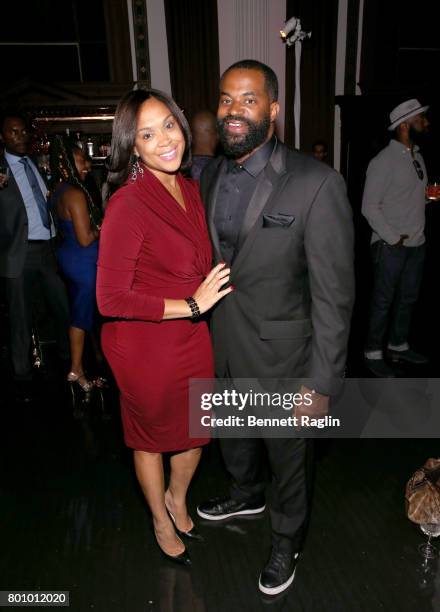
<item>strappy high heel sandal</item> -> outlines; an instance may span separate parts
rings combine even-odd
[[[79,374],[74,373],[76,372],[70,371],[67,376],[67,381],[72,384],[75,383],[86,393],[90,392],[94,386],[94,383],[86,378],[83,372]]]
[[[107,389],[109,386],[108,381],[106,378],[99,376],[93,379],[93,385],[100,389]]]

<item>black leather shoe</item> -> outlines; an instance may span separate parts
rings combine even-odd
[[[35,401],[35,393],[32,382],[24,381],[16,383],[15,394],[15,399],[16,403],[21,404],[27,404],[31,403]]]
[[[167,509],[167,511],[174,525],[175,530],[177,534],[182,537],[186,538],[191,541],[203,542],[205,541],[202,535],[199,533],[194,525],[190,530],[186,531],[181,531],[177,526],[175,518],[173,514]]]
[[[272,547],[271,555],[259,578],[259,590],[267,595],[277,595],[281,593],[290,586],[294,579],[299,553],[283,552]]]
[[[190,566],[192,565],[190,557],[187,551],[186,550],[180,554],[178,555],[173,556],[166,553],[161,549],[162,554],[169,560],[177,564],[186,566]]]
[[[372,359],[364,358],[364,362],[367,369],[375,376],[379,378],[396,378],[396,372],[382,359]]]
[[[401,362],[405,362],[418,365],[426,365],[429,361],[427,357],[410,349],[403,351],[399,351],[388,349],[388,356],[391,361],[396,363]]]
[[[181,553],[177,555],[171,555],[167,553],[162,549],[157,541],[157,535],[156,537],[156,541],[164,557],[171,561],[180,565],[191,566],[191,560],[189,555],[186,549]]]
[[[197,508],[197,514],[201,517],[205,519],[214,521],[236,516],[254,515],[263,512],[265,509],[264,501],[259,501],[255,503],[242,502],[234,500],[228,497],[216,498],[199,505]]]

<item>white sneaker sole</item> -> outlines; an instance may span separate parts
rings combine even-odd
[[[225,514],[215,516],[208,514],[204,513],[197,508],[197,514],[201,517],[205,519],[213,521],[222,520],[230,517],[239,516],[252,515],[260,513],[265,510],[265,505],[259,508],[250,510],[244,510],[236,512]]]
[[[276,587],[271,588],[265,587],[261,584],[260,579],[261,581],[261,575],[259,581],[259,590],[267,595],[278,595],[289,587],[292,583],[294,579],[296,570],[296,565],[292,574],[286,582]]]

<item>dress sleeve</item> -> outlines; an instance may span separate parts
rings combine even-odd
[[[116,194],[107,208],[101,231],[97,275],[97,302],[100,312],[105,316],[130,320],[161,321],[164,313],[164,298],[150,295],[138,290],[133,289],[133,285],[139,256],[143,242],[147,239],[145,216],[145,209],[134,200],[127,199],[123,194]]]

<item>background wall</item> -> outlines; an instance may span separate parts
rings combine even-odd
[[[277,123],[277,132],[282,140],[284,136],[285,112],[285,48],[280,38],[279,32],[285,22],[286,10],[286,0],[217,0],[218,14],[220,67],[221,73],[231,64],[241,59],[255,59],[263,62],[272,67],[278,77],[280,89],[279,93],[280,113]]]
[[[151,86],[167,93],[171,95],[171,86],[166,26],[165,11],[163,0],[145,0],[147,7],[148,29],[149,49]]]
[[[189,120],[195,112],[206,109],[215,110],[217,106],[218,95],[219,57],[217,6],[216,0],[164,0],[165,11],[171,84],[173,97],[184,110]]]
[[[308,153],[314,140],[323,139],[328,142],[334,165],[348,178],[349,167],[361,166],[356,151],[364,150],[367,157],[384,138],[389,108],[406,98],[416,97],[432,105],[432,118],[439,110],[437,86],[440,49],[438,34],[438,2],[419,0],[416,6],[407,0],[239,0],[73,0],[69,2],[22,0],[22,19],[15,19],[14,6],[5,4],[0,23],[0,54],[14,58],[14,62],[5,62],[0,107],[18,102],[31,112],[50,118],[111,114],[120,96],[135,85],[149,85],[173,94],[189,116],[201,108],[216,109],[219,75],[233,62],[247,57],[258,59],[272,66],[279,78],[281,110],[277,132],[291,146],[294,141],[293,109],[294,89],[294,49],[283,46],[278,32],[287,18],[298,16],[305,31],[312,31],[312,38],[304,41],[301,74],[302,109],[301,120],[301,149]],[[433,120],[432,131],[439,137],[437,125]],[[368,130],[358,129],[368,121]]]

